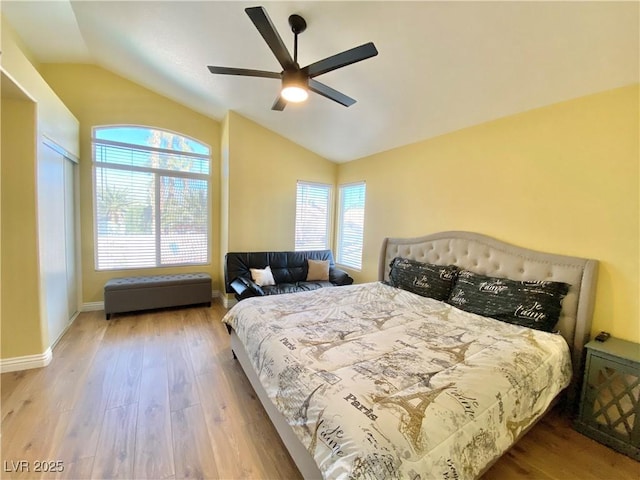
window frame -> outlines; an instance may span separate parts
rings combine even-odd
[[[123,124],[114,125],[99,125],[92,127],[91,139],[92,157],[92,174],[93,230],[94,270],[98,272],[153,269],[211,265],[212,235],[211,215],[212,211],[212,170],[213,162],[211,145],[188,135],[159,127],[145,125]],[[107,267],[99,267],[99,237],[97,176],[99,167],[130,172],[146,173],[154,175],[155,203],[154,207],[156,227],[154,234],[155,240],[155,264],[151,266],[146,265]],[[200,262],[162,263],[161,234],[161,225],[158,221],[162,215],[159,206],[161,199],[160,191],[162,186],[162,177],[168,177],[198,180],[206,182],[207,195],[206,204],[206,257],[204,261]],[[110,146],[140,151],[146,151],[208,159],[208,173],[199,173],[140,166],[128,165],[98,161],[96,157],[96,147],[101,145]],[[97,131],[117,128],[127,128],[165,132],[188,140],[206,148],[210,154],[205,154],[122,142],[97,138]]]
[[[332,239],[332,226],[334,198],[334,185],[303,180],[296,180],[296,203],[294,225],[294,251],[316,251],[331,249]],[[299,189],[300,185],[305,185],[311,187],[321,187],[326,188],[328,194],[327,197],[327,206],[325,237],[325,246],[322,248],[298,248],[297,236],[298,230],[298,222],[299,218],[298,213],[298,207]]]
[[[342,184],[338,186],[337,226],[336,239],[336,264],[358,271],[362,271],[362,262],[364,250],[364,240],[366,213],[366,181],[360,181]],[[357,265],[345,261],[344,254],[342,251],[344,227],[344,215],[345,211],[344,207],[345,189],[354,187],[360,187],[364,188],[364,195],[362,209],[362,232],[360,238],[360,244],[359,261]]]

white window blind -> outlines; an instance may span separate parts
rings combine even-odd
[[[337,263],[349,267],[360,269],[362,261],[365,204],[366,186],[364,182],[361,183],[343,185],[339,187],[339,201],[337,251],[336,259]]]
[[[97,270],[121,269],[202,264],[209,263],[209,237],[210,159],[209,148],[205,145],[174,133],[145,127],[103,127],[94,129],[93,146],[94,174],[94,187],[95,261]]]
[[[330,208],[331,192],[331,186],[322,184],[297,181],[296,209],[295,238],[295,251],[308,250],[323,250],[329,248]]]

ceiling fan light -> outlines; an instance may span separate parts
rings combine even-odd
[[[281,96],[285,101],[293,103],[299,103],[305,101],[308,97],[308,77],[298,69],[298,70],[283,71]]]
[[[308,97],[308,93],[306,89],[302,87],[295,85],[290,85],[282,88],[281,94],[282,98],[286,100],[287,102],[298,103],[305,101]]]

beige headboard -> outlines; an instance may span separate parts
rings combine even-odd
[[[571,285],[569,291],[562,304],[562,312],[557,328],[566,340],[571,350],[574,373],[574,381],[569,393],[570,399],[573,400],[581,366],[583,346],[589,339],[594,304],[598,262],[593,260],[541,252],[509,244],[481,234],[461,231],[449,231],[413,238],[386,238],[383,242],[379,265],[379,280],[388,280],[389,264],[397,256],[438,265],[454,265],[477,273],[517,280],[548,280],[565,282]]]

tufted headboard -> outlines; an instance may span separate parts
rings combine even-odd
[[[574,378],[568,393],[571,402],[577,393],[576,389],[580,379],[583,346],[589,339],[594,304],[598,262],[593,260],[541,252],[509,244],[481,234],[461,231],[448,231],[415,238],[385,238],[382,245],[379,266],[379,280],[388,280],[390,262],[398,256],[436,265],[452,265],[481,274],[520,280],[548,280],[565,282],[571,285],[567,296],[563,299],[560,319],[557,328],[567,342],[571,350]]]

